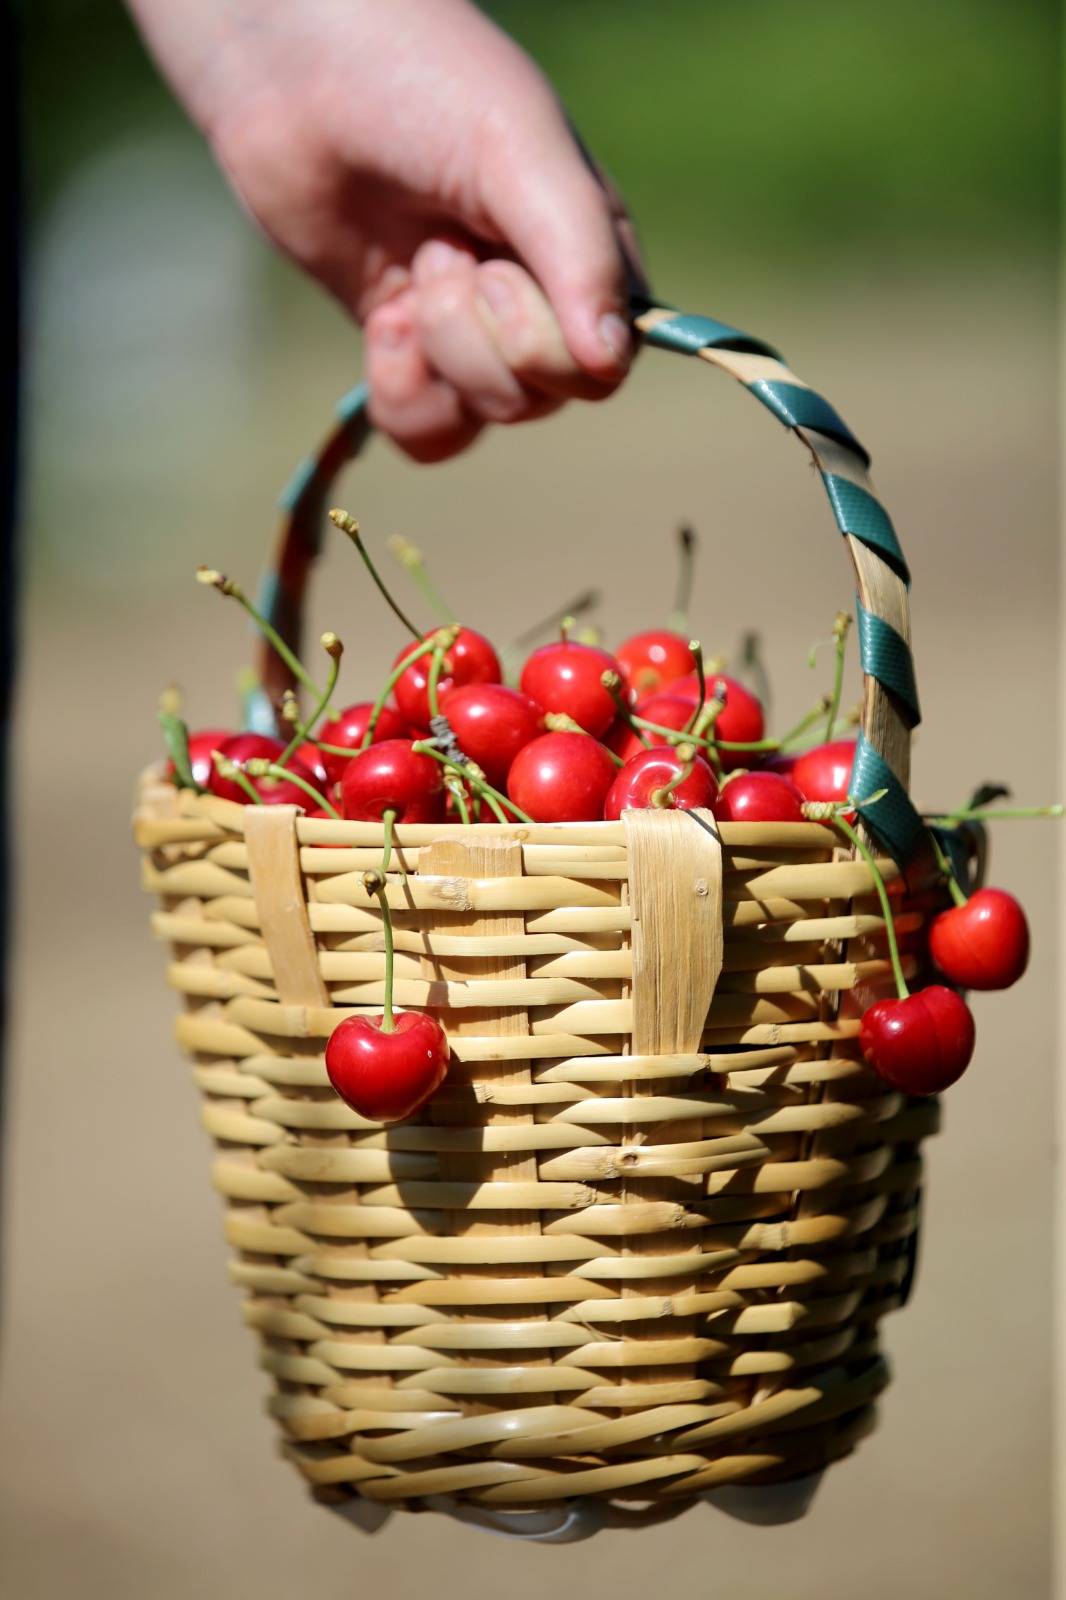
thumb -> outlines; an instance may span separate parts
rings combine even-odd
[[[608,194],[593,175],[554,98],[545,93],[541,104],[523,117],[512,110],[499,140],[492,141],[483,182],[483,203],[508,248],[528,267],[543,289],[558,320],[568,348],[581,368],[611,387],[627,372],[634,345],[627,313],[627,268]]]

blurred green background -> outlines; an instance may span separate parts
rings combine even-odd
[[[260,240],[156,76],[119,7],[96,0],[23,0],[28,196],[24,654],[18,743],[20,919],[17,957],[5,1380],[0,1396],[0,1589],[23,1600],[224,1597],[423,1600],[542,1600],[549,1588],[635,1600],[664,1587],[739,1600],[945,1600],[1043,1600],[1050,1592],[1052,1150],[1055,998],[1063,970],[1054,916],[1058,829],[1004,824],[993,837],[994,878],[1024,898],[1035,930],[1032,972],[1006,996],[976,997],[979,1056],[945,1105],[946,1137],[931,1143],[922,1265],[914,1301],[885,1330],[895,1375],[877,1435],[829,1477],[804,1523],[765,1531],[697,1510],[669,1529],[560,1550],[519,1550],[429,1517],[400,1519],[372,1542],[311,1506],[278,1462],[233,1292],[187,1067],[176,1058],[162,952],[150,942],[127,825],[133,777],[160,750],[153,708],[161,686],[180,679],[193,721],[213,726],[234,713],[233,680],[249,646],[241,621],[191,582],[199,560],[253,582],[282,486],[360,370],[359,336],[339,311]],[[1033,0],[714,0],[514,0],[487,8],[536,54],[639,220],[654,283],[666,299],[766,336],[840,409],[866,444],[913,569],[915,647],[925,719],[915,744],[914,789],[923,804],[952,805],[984,778],[1007,778],[1023,802],[1054,799],[1060,783],[1057,321],[1059,9]],[[694,520],[704,540],[693,614],[708,650],[731,649],[744,626],[762,627],[782,725],[825,687],[804,660],[853,587],[816,484],[783,431],[701,364],[648,353],[615,400],[486,437],[461,460],[421,472],[376,447],[341,491],[376,546],[392,531],[417,538],[466,617],[502,641],[590,581],[604,584],[607,638],[660,621],[673,585],[668,536],[680,516]],[[372,688],[401,641],[345,550],[331,548],[312,619],[344,634],[351,698]]]

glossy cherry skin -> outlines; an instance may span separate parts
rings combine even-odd
[[[737,680],[722,673],[708,675],[706,686],[707,699],[713,697],[715,685],[721,683],[725,688],[725,703],[714,724],[714,734],[717,739],[740,743],[757,742],[765,736],[765,720],[761,702]],[[691,707],[698,703],[698,679],[694,673],[665,686],[664,694],[688,698]],[[724,770],[750,766],[753,757],[751,752],[721,750],[720,757]],[[638,714],[655,720],[642,706],[638,701]]]
[[[446,655],[444,668],[438,681],[438,691],[441,696],[450,687],[472,683],[498,683],[502,675],[500,663],[490,642],[480,634],[464,626]],[[432,656],[427,654],[414,661],[397,682],[393,691],[400,714],[411,730],[424,733],[429,729],[430,713],[427,688]],[[403,648],[393,665],[398,666],[418,645],[412,644]]]
[[[828,742],[806,751],[797,757],[792,773],[792,780],[805,798],[810,801],[841,802],[848,796],[856,748],[854,738]]]
[[[218,746],[219,751],[229,761],[242,769],[247,760],[260,759],[274,762],[284,751],[285,745],[277,739],[254,733],[244,733],[230,736]],[[296,805],[307,811],[313,803],[307,793],[297,784],[281,779],[249,776],[249,780],[264,804]],[[216,768],[212,772],[209,787],[213,794],[241,805],[252,803],[244,789],[234,780],[223,777]],[[286,762],[286,769],[315,787],[314,774],[295,754]]]
[[[640,632],[624,641],[615,652],[618,668],[628,689],[637,697],[658,691],[663,685],[684,677],[695,670],[695,661],[687,640],[677,633],[665,628]]]
[[[1029,925],[1024,911],[1014,895],[996,888],[983,888],[974,892],[965,904],[943,911],[933,921],[929,930],[929,949],[936,966],[950,981],[968,989],[995,990],[1008,988],[1022,976],[1028,964],[1030,945]]]
[[[885,1081],[904,1093],[919,1095],[935,1094],[951,1085],[962,1075],[971,1060],[975,1041],[975,1023],[966,1002],[953,990],[937,984],[902,998],[886,998],[869,1007],[861,1019],[860,1044],[866,1060]]]
[[[373,707],[372,702],[360,702],[345,708],[321,727],[318,737],[322,743],[357,751],[362,744]],[[382,708],[376,723],[372,742],[401,739],[408,735],[408,728],[398,711],[386,704]],[[348,757],[319,752],[330,779],[335,782],[342,776]]]
[[[391,740],[375,744],[356,754],[346,763],[341,782],[341,809],[345,820],[379,821],[387,810],[395,811],[397,823],[438,822],[444,815],[443,767],[431,757],[414,750],[409,740]]]
[[[514,759],[520,750],[543,731],[543,710],[523,692],[501,684],[470,684],[455,687],[440,697],[440,706],[465,754],[480,767],[493,787],[502,788]]]
[[[637,715],[659,726],[681,732],[688,727],[697,703],[697,697],[671,693],[661,693],[638,700]],[[609,735],[610,746],[626,762],[645,747],[638,735],[622,724],[620,733]],[[657,737],[656,733],[650,732],[645,736],[654,743]]]
[[[630,759],[616,775],[605,800],[603,814],[605,821],[618,820],[624,810],[654,808],[653,796],[674,778],[685,765],[673,748],[661,746],[642,750]],[[710,767],[702,757],[696,756],[690,773],[663,802],[664,807],[684,810],[712,807],[718,792],[716,780]]]
[[[382,1030],[383,1017],[356,1016],[343,1019],[334,1030],[326,1046],[325,1063],[330,1081],[340,1098],[359,1115],[373,1122],[390,1123],[410,1117],[438,1090],[447,1073],[450,1054],[446,1034],[434,1017],[425,1013],[396,1012],[393,1032]]]
[[[779,773],[764,771],[739,773],[723,785],[713,808],[718,821],[745,822],[790,823],[803,821],[803,795],[788,778]]]
[[[618,769],[606,749],[594,739],[584,734],[564,731],[544,734],[523,747],[515,759],[508,776],[507,791],[511,799],[536,822],[602,820],[604,802]]]
[[[332,781],[323,755],[314,744],[304,743],[297,747],[295,755],[312,775],[312,780],[317,788],[321,789],[324,793],[328,793]]]
[[[189,762],[195,783],[200,789],[209,789],[214,768],[212,752],[221,748],[222,743],[234,736],[233,730],[212,729],[188,733]],[[168,761],[164,770],[168,779],[174,779],[175,769],[172,761]]]
[[[533,652],[522,669],[520,683],[521,690],[547,712],[566,714],[596,740],[608,732],[617,715],[615,701],[600,680],[605,672],[619,673],[619,665],[613,656],[598,647],[571,641],[554,641]]]

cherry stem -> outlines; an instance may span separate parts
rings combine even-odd
[[[461,822],[465,825],[470,825],[470,813],[467,805],[462,783],[456,779],[445,779],[446,785],[459,813]]]
[[[679,633],[687,633],[689,629],[689,615],[697,541],[693,527],[682,524],[677,532],[679,567],[675,604],[668,620],[668,627]]]
[[[691,776],[697,754],[691,744],[681,744],[676,747],[676,754],[683,764],[666,784],[652,792],[650,796],[651,806],[655,808],[668,808],[673,806],[673,797],[680,786]]]
[[[551,732],[570,732],[579,734],[585,737],[592,737],[584,727],[566,712],[548,712],[544,718],[544,726]],[[620,768],[625,764],[621,757],[604,744],[602,747],[615,765]]]
[[[563,617],[579,617],[594,609],[600,602],[601,596],[599,590],[589,589],[576,596],[564,607],[553,610],[550,614],[517,635],[502,653],[502,659],[506,665],[509,674],[514,673],[519,655],[539,639],[553,632]]]
[[[274,762],[253,758],[246,763],[246,770],[254,776],[268,777],[294,784],[302,791],[318,806],[324,808],[334,820],[342,820],[330,801],[298,774]]]
[[[925,816],[924,820],[932,826],[951,827],[960,822],[967,821],[1050,818],[1062,818],[1065,809],[1061,802],[1049,806],[1006,808],[963,808],[945,816]]]
[[[493,811],[499,821],[505,823],[509,820],[499,807],[506,806],[511,810],[518,821],[531,824],[534,820],[512,801],[489,784],[480,770],[472,763],[462,763],[446,755],[429,741],[421,740],[413,743],[411,748],[418,753],[428,755],[446,767],[458,773]]]
[[[346,511],[341,508],[334,508],[329,511],[330,520],[343,532],[347,535],[355,546],[368,572],[379,591],[394,614],[415,639],[421,641],[423,632],[419,631],[398,604],[380,576],[363,542],[357,521]]]
[[[418,586],[431,610],[446,624],[454,624],[456,619],[431,578],[420,549],[399,534],[388,538],[387,545],[391,554],[410,574]]]
[[[391,671],[372,709],[364,735],[359,747],[361,751],[369,748],[381,713],[389,697],[399,680],[414,662],[430,654],[441,645],[447,635],[447,643],[443,648],[450,648],[454,642],[458,629],[439,629],[403,657]]]
[[[367,872],[363,878],[364,887],[378,898],[381,910],[383,930],[385,959],[384,998],[381,1032],[392,1034],[395,1030],[393,1003],[394,975],[394,946],[391,910],[388,903],[387,885],[384,871]],[[383,819],[391,817],[394,813],[386,812]]]
[[[769,716],[772,695],[770,682],[762,654],[762,637],[756,630],[745,632],[741,640],[738,669],[741,674],[747,677],[752,684],[756,695],[764,709],[764,713]]]
[[[298,658],[271,623],[258,610],[239,586],[232,580],[213,569],[201,566],[197,568],[197,580],[206,585],[217,588],[224,596],[235,599],[247,613],[256,627],[286,665],[293,677],[311,693],[317,696],[321,693]]]
[[[335,634],[327,633],[322,636],[323,647],[330,653],[330,666],[327,683],[309,717],[304,721],[297,721],[289,743],[277,759],[277,765],[284,767],[299,746],[311,737],[312,731],[327,709],[338,679],[343,646]]]
[[[826,740],[832,740],[836,722],[838,718],[842,693],[848,632],[851,626],[851,616],[845,612],[838,612],[834,620],[833,631],[833,638],[835,645],[835,660],[833,686],[830,697],[827,715]]]
[[[438,685],[444,667],[446,652],[439,644],[433,651],[427,681],[427,699],[431,718],[437,718],[441,716]]]
[[[213,763],[221,776],[236,783],[248,797],[249,802],[261,806],[264,802],[254,786],[241,768],[227,759],[220,751],[215,750],[211,753]]]
[[[882,874],[873,853],[854,827],[837,811],[828,819],[848,840],[870,868],[883,913],[888,950],[898,997],[902,1000],[908,998],[910,993],[903,972],[895,929],[893,913]],[[857,803],[849,795],[848,800],[849,809],[856,809]]]
[[[601,683],[608,690],[614,703],[618,717],[640,741],[645,748],[650,748],[650,742],[638,720],[627,703],[620,676],[611,670],[607,670],[601,676]]]
[[[704,658],[701,643],[694,639],[689,641],[689,649],[694,658],[698,692],[696,705],[685,727],[685,734],[690,733],[700,721],[706,701],[706,691],[707,687]]]
[[[938,869],[948,888],[955,906],[964,906],[967,902],[968,898],[961,886],[950,860],[941,845],[934,832],[930,830],[930,838]]]

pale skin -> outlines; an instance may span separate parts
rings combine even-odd
[[[331,292],[364,328],[374,423],[417,461],[437,461],[466,448],[488,422],[512,423],[544,416],[571,398],[600,399],[622,382],[633,352],[627,320],[627,257],[636,259],[632,234],[617,196],[591,171],[546,80],[530,58],[466,0],[131,0],[129,8],[177,96],[204,134],[242,203],[273,242]]]

